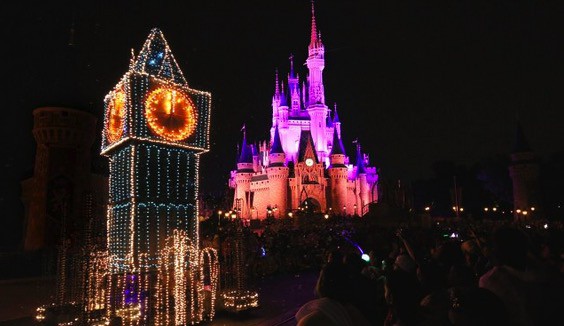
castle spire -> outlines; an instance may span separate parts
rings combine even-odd
[[[252,150],[248,144],[247,145],[246,134],[246,128],[244,124],[241,130],[243,133],[243,139],[241,147],[241,150],[239,158],[238,163],[252,163],[253,161],[252,154]]]
[[[334,125],[336,123],[340,123],[340,122],[337,112],[337,105],[335,102],[334,106],[334,110],[333,121]]]
[[[280,102],[280,106],[288,106],[288,102],[286,97],[284,89],[284,84],[282,80],[281,82],[281,87]]]
[[[291,53],[289,57],[290,63],[290,70],[289,77],[291,78],[295,78],[294,67],[294,63],[293,58],[294,60],[294,55],[292,54]]]
[[[280,94],[279,85],[279,81],[278,70],[276,67],[275,74],[275,97],[278,97]]]
[[[333,142],[331,152],[330,154],[333,155],[345,155],[345,152],[343,144],[341,139],[339,138],[338,133],[336,128],[335,127],[333,134]]]
[[[363,155],[362,155],[361,151],[361,147],[359,141],[357,140],[355,140],[356,145],[357,149],[357,154],[356,152],[357,160],[357,175],[362,174],[366,174],[366,172]]]
[[[310,48],[314,48],[317,47],[318,39],[319,34],[318,34],[316,25],[315,14],[314,1],[312,0],[311,3],[311,11],[312,15],[311,26],[311,31]]]
[[[278,124],[276,124],[274,133],[274,137],[273,141],[272,146],[269,153],[272,154],[277,154],[284,153],[281,142],[279,134]]]

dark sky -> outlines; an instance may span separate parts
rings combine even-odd
[[[485,157],[511,151],[517,117],[521,121],[533,149],[542,157],[563,149],[564,19],[561,1],[500,1],[482,0],[460,1],[373,0],[367,1],[317,0],[316,16],[326,51],[325,83],[327,105],[337,102],[343,130],[345,148],[352,155],[352,140],[358,138],[384,177],[413,179],[430,176],[433,161],[447,159],[464,164],[471,164]],[[19,181],[31,173],[35,150],[31,130],[33,109],[42,106],[60,105],[90,111],[102,120],[102,99],[127,70],[131,47],[138,52],[152,27],[161,28],[191,87],[213,92],[211,151],[204,157],[202,171],[202,190],[223,189],[235,161],[236,142],[241,138],[240,128],[245,122],[250,140],[265,139],[271,123],[271,98],[273,93],[275,68],[286,76],[289,56],[293,52],[301,76],[305,76],[305,62],[310,32],[310,1],[137,1],[133,2],[103,1],[22,1],[3,8],[1,17],[4,114],[1,127],[3,144],[1,210],[9,219],[20,218]],[[69,33],[74,20],[74,46],[69,46]]]

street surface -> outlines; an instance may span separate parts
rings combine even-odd
[[[309,300],[313,299],[313,292],[319,271],[307,271],[302,273],[278,275],[252,280],[248,283],[253,283],[252,289],[259,292],[259,307],[251,311],[242,312],[237,314],[224,311],[219,311],[213,321],[204,322],[200,325],[209,326],[221,326],[225,325],[244,326],[287,326],[296,325],[294,315],[301,305]],[[28,326],[37,325],[34,320],[35,310],[38,306],[54,301],[50,297],[55,291],[55,279],[30,279],[28,280],[0,281],[0,326]]]

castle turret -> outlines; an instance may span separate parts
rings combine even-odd
[[[268,176],[270,192],[270,206],[278,209],[277,216],[285,216],[288,198],[288,188],[287,181],[289,174],[289,168],[285,164],[285,156],[280,139],[278,126],[276,125],[273,140],[269,154],[269,165],[266,170]]]
[[[317,30],[315,17],[314,6],[312,1],[312,11],[311,34],[310,43],[308,47],[308,56],[306,63],[309,70],[308,82],[309,92],[309,99],[308,106],[319,104],[324,105],[325,101],[323,81],[322,74],[325,62],[324,59],[324,45],[322,44],[320,35]]]
[[[235,177],[235,183],[236,185],[233,205],[233,209],[239,212],[241,216],[249,216],[250,212],[249,208],[250,206],[249,199],[251,179],[254,171],[253,168],[253,160],[252,149],[247,145],[246,134],[244,132],[243,141],[241,146],[241,150],[237,165],[237,171]]]
[[[290,71],[288,75],[288,84],[290,99],[290,105],[292,117],[298,115],[301,109],[300,100],[299,76],[295,74],[294,70],[293,55],[290,55]]]
[[[258,172],[261,170],[260,163],[261,162],[260,157],[259,151],[257,149],[257,145],[255,144],[250,145],[250,146],[253,159],[253,170],[254,172]]]
[[[337,111],[337,106],[335,102],[332,125],[337,131],[339,139],[340,137],[341,139],[341,124]]]
[[[333,134],[333,146],[330,155],[330,164],[328,171],[330,181],[331,197],[331,203],[330,207],[334,213],[343,214],[347,213],[342,209],[346,206],[347,186],[347,169],[345,162],[346,157],[344,148],[341,140],[338,136],[337,130],[335,127]]]
[[[312,17],[311,38],[308,50],[309,55],[306,62],[309,72],[308,80],[309,100],[307,107],[307,111],[311,121],[310,125],[311,135],[316,146],[316,150],[320,160],[324,161],[327,156],[327,139],[326,128],[327,118],[329,111],[325,103],[323,78],[324,60],[324,47],[321,41],[321,38],[317,30],[313,2],[312,3]]]
[[[525,137],[522,127],[519,123],[516,130],[515,144],[511,156],[511,163],[509,167],[509,173],[512,180],[513,188],[514,214],[515,218],[520,219],[525,219],[530,217],[532,212],[538,210],[538,183],[539,169],[537,160]]]
[[[278,71],[276,68],[275,75],[275,89],[274,94],[272,98],[273,121],[273,124],[275,124],[277,119],[278,119],[279,114],[280,98],[280,93],[278,75]]]
[[[361,147],[357,140],[357,151],[356,174],[356,187],[357,193],[356,195],[357,199],[356,208],[354,214],[358,214],[361,215],[361,211],[363,207],[369,203],[369,197],[370,187],[367,181],[367,173],[364,158],[364,156],[361,151]]]

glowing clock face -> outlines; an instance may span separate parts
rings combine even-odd
[[[108,140],[112,143],[118,140],[122,137],[125,112],[126,94],[122,91],[117,91],[110,100],[108,104],[108,115],[107,136]]]
[[[312,166],[314,163],[313,159],[309,158],[305,160],[306,165],[308,166]]]
[[[145,105],[145,117],[152,132],[170,141],[178,141],[183,140],[193,134],[196,124],[196,115],[194,105],[187,95],[177,90],[166,87],[161,87],[152,91],[147,98]]]

